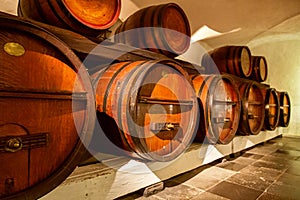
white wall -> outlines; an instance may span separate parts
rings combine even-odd
[[[283,128],[283,135],[295,135],[300,136],[300,66],[300,29],[299,31],[300,23],[300,15],[297,15],[274,27],[267,32],[258,36],[249,42],[248,46],[250,47],[252,54],[263,55],[267,58],[269,70],[269,75],[267,81],[271,86],[279,90],[286,91],[288,92],[291,100],[291,115],[290,124],[287,128]],[[283,33],[285,29],[286,33]]]

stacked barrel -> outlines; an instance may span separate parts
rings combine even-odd
[[[72,172],[86,154],[86,150],[99,152],[104,149],[113,154],[109,149],[116,149],[123,155],[142,160],[163,162],[174,160],[184,152],[192,142],[216,144],[229,144],[237,133],[242,135],[257,134],[263,129],[274,130],[278,126],[288,127],[290,116],[290,100],[287,92],[280,92],[269,86],[261,83],[267,79],[267,60],[261,56],[252,56],[249,48],[245,46],[226,46],[214,50],[203,57],[202,64],[205,68],[205,72],[186,67],[187,62],[177,61],[173,58],[184,53],[189,48],[191,32],[188,20],[183,10],[177,4],[171,3],[147,7],[140,10],[130,16],[117,27],[113,41],[154,52],[156,60],[145,55],[135,59],[114,60],[102,66],[107,60],[103,57],[96,59],[95,69],[88,72],[81,56],[90,53],[76,50],[76,45],[67,45],[67,40],[74,37],[73,41],[84,40],[84,46],[98,45],[84,37],[98,42],[105,32],[117,22],[120,11],[120,0],[99,1],[79,0],[19,0],[18,15],[40,21],[36,22],[27,19],[0,13],[0,59],[0,103],[2,114],[0,120],[0,199],[24,198],[29,199],[37,199],[57,186]],[[50,25],[62,28],[59,34],[52,28],[41,29]],[[78,33],[69,32],[63,33],[67,29]]]
[[[238,88],[242,105],[238,133],[244,135],[256,135],[262,130],[274,130],[279,126],[287,127],[290,117],[290,100],[287,92],[280,92],[266,84],[262,83],[267,79],[268,70],[267,59],[263,56],[252,56],[250,49],[246,46],[224,46],[213,50],[204,55],[202,59],[202,64],[205,68],[205,73],[210,74],[214,74],[218,73],[225,74],[229,74],[234,80],[235,84]]]
[[[112,142],[108,149],[117,147],[120,152],[138,159],[163,162],[174,160],[184,152],[193,141],[198,127],[200,115],[197,97],[188,74],[179,63],[166,57],[158,60],[145,59],[109,63],[101,69],[89,75],[84,65],[84,61],[79,59],[76,51],[62,41],[76,35],[61,32],[55,36],[58,27],[71,30],[96,41],[98,37],[117,21],[120,10],[120,0],[110,1],[63,0],[37,1],[24,1],[20,0],[18,10],[20,17],[0,13],[0,39],[1,50],[0,101],[3,114],[0,120],[0,199],[24,198],[29,199],[37,199],[57,186],[75,169],[92,145],[101,146],[103,139]],[[173,57],[186,51],[189,47],[190,29],[187,19],[183,11],[178,5],[172,3],[151,8],[141,14],[149,17],[147,24],[152,17],[157,20],[149,26],[157,26],[163,28],[150,33],[143,32],[140,37],[147,37],[158,46],[145,49]],[[118,31],[125,30],[131,23],[121,24]],[[98,124],[101,126],[101,130],[93,128]],[[35,22],[24,17],[39,21]]]

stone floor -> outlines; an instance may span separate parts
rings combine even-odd
[[[142,200],[146,199],[152,200],[175,199],[212,200],[216,199],[248,200],[279,200],[300,199],[300,138],[280,137],[239,153],[239,155],[232,155],[232,156],[201,167],[163,182],[165,189],[148,197],[143,196],[143,190],[118,198],[118,200],[126,200],[135,199]]]

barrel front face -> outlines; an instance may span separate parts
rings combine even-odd
[[[243,47],[241,50],[240,56],[238,53],[238,58],[236,59],[237,61],[239,57],[240,59],[239,65],[242,71],[242,73],[244,77],[248,77],[250,76],[252,71],[251,62],[251,55],[250,51],[248,47]]]
[[[253,71],[252,72],[250,78],[255,81],[260,82],[266,81],[268,73],[267,62],[265,58],[266,57],[260,56],[252,56],[251,60],[252,66]]]
[[[107,96],[106,100],[100,98],[96,101],[100,109],[105,104],[107,108],[98,111],[105,112],[113,118],[114,118],[119,128],[119,139],[121,138],[126,151],[135,152],[138,156],[148,160],[165,161],[169,161],[180,155],[189,145],[192,142],[197,124],[198,112],[198,107],[197,100],[190,82],[188,81],[187,76],[177,65],[171,62],[162,62],[147,62],[118,63],[110,66],[99,79],[99,83],[96,94],[101,95],[99,87],[103,87],[101,79],[110,77],[111,86],[109,92],[106,91]],[[110,74],[110,70],[115,71]],[[114,78],[110,76],[114,74]]]
[[[174,57],[183,53],[186,52],[189,47],[190,43],[190,38],[191,34],[188,20],[184,12],[178,5],[173,3],[168,3],[170,4],[165,4],[152,6],[144,8],[138,11],[129,17],[120,25],[116,31],[115,40],[116,42],[120,42],[134,46],[140,48],[146,49],[154,52],[163,54],[170,57]]]
[[[202,126],[201,124],[197,136],[197,141],[206,140],[211,143],[215,143],[228,144],[233,138],[237,130],[239,121],[240,113],[240,100],[238,90],[231,79],[231,78],[226,75],[219,76],[215,75],[199,75],[193,79],[194,85],[199,98],[201,99],[203,110],[203,116],[202,121],[206,121]]]
[[[256,83],[252,82],[245,82],[240,84],[239,89],[242,101],[242,109],[239,128],[239,132],[242,134],[247,135],[252,134],[254,135],[258,134],[261,130],[264,122],[265,114],[265,107],[263,95],[259,87]]]
[[[289,96],[287,92],[279,92],[280,106],[280,113],[279,126],[284,127],[288,127],[290,119],[291,111],[291,104]]]
[[[98,29],[104,29],[108,28],[114,24],[117,20],[120,12],[121,4],[120,6],[121,2],[120,0],[96,0],[92,1],[86,0],[62,0],[62,1],[66,8],[74,18],[75,18],[80,22],[85,25],[91,28]]]
[[[119,0],[107,0],[109,1],[102,0],[88,1],[86,0],[82,1],[76,0],[72,1],[68,0],[46,0],[48,1],[40,0],[20,0],[18,7],[18,15],[49,24],[74,31],[86,36],[96,37],[103,32],[102,30],[106,29],[113,25],[118,19],[119,14],[121,5]]]
[[[1,59],[0,70],[0,105],[2,113],[0,120],[0,198],[21,198],[35,199],[50,191],[61,183],[72,171],[80,161],[84,149],[78,136],[84,138],[83,132],[87,132],[91,109],[91,99],[88,100],[87,89],[92,93],[92,87],[84,85],[82,77],[76,74],[81,64],[72,51],[50,34],[29,24],[7,18],[0,18],[1,29],[0,34],[0,55]]]
[[[267,90],[265,98],[265,117],[264,128],[267,130],[271,130],[271,131],[275,130],[278,125],[279,121],[280,111],[280,104],[278,95],[275,89],[271,88]]]
[[[190,29],[189,22],[183,10],[177,5],[173,3],[174,4],[170,4],[164,8],[161,12],[162,17],[160,18],[161,22],[159,22],[164,29],[162,29],[163,33],[162,36],[164,37],[165,45],[166,49],[173,53],[177,55],[184,54],[182,53],[186,52],[189,47],[190,43],[190,38],[191,34]]]

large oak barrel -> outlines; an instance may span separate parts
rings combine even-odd
[[[213,50],[209,52],[202,57],[202,64],[206,69],[206,73],[227,73],[235,75],[242,78],[246,78],[250,77],[252,71],[251,60],[251,53],[248,47],[246,46],[224,46]]]
[[[99,113],[105,113],[109,118],[113,119],[118,127],[118,131],[112,124],[106,134],[108,138],[126,152],[128,155],[145,159],[159,161],[168,161],[173,159],[180,155],[189,145],[193,141],[198,119],[198,106],[197,99],[189,78],[185,71],[178,65],[174,62],[165,60],[159,61],[146,61],[124,62],[117,63],[110,66],[103,72],[99,72],[94,75],[94,86],[96,89],[96,100],[98,116],[104,116]],[[103,124],[103,130],[107,129]],[[103,119],[108,122],[112,120]]]
[[[75,55],[66,45],[51,34],[36,26],[19,20],[15,17],[8,17],[0,16],[0,23],[0,98],[0,108],[1,112],[0,123],[0,199],[36,199],[58,186],[75,168],[80,161],[85,152],[85,148],[81,140],[88,141],[95,122],[95,103],[92,86],[86,70],[81,67],[81,63]]]
[[[249,135],[253,134],[254,135],[258,134],[261,130],[264,124],[265,112],[265,106],[263,94],[258,83],[256,82],[239,79],[235,81],[239,88],[239,91],[242,103],[241,110],[240,122],[239,125],[238,132],[243,135]]]
[[[87,36],[98,36],[101,32],[100,30],[106,29],[112,26],[118,19],[120,11],[121,5],[121,0],[92,0],[94,1],[86,0],[20,0],[18,8],[18,15],[26,17],[42,22],[46,23],[63,28],[72,30]]]
[[[201,118],[199,128],[195,139],[196,141],[213,143],[228,144],[234,137],[238,127],[239,123],[241,105],[239,95],[238,89],[230,76],[223,74],[225,75],[197,75],[192,78],[195,89],[197,95],[200,99],[201,103]]]
[[[287,92],[283,91],[284,92],[278,92],[279,96],[280,106],[280,113],[279,124],[277,124],[281,127],[288,127],[290,119],[291,111],[291,103],[290,98]]]
[[[261,84],[260,86],[265,100],[265,118],[264,123],[263,130],[268,130],[272,131],[275,130],[278,125],[279,121],[280,111],[280,106],[279,97],[277,92],[274,88],[270,88],[270,86],[265,84]]]
[[[251,59],[252,68],[252,72],[250,78],[251,79],[258,82],[264,82],[267,78],[268,72],[268,68],[266,58],[262,56],[252,56]]]
[[[190,43],[190,38],[191,34],[190,29],[189,22],[184,12],[177,4],[173,3],[169,3],[167,4],[157,5],[144,8],[138,11],[132,15],[127,18],[117,29],[115,33],[115,41],[118,42],[128,44],[136,47],[145,49],[159,53],[163,54],[170,57],[174,57],[183,53],[186,52],[189,47]]]

